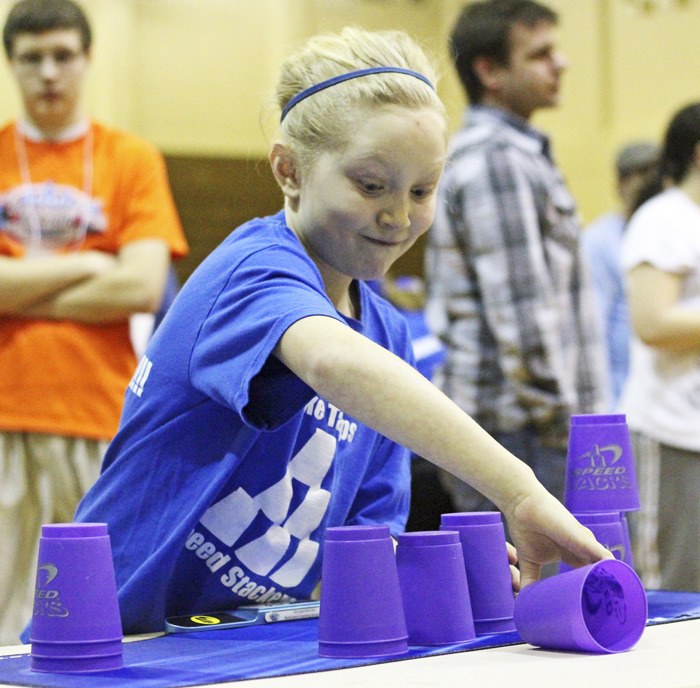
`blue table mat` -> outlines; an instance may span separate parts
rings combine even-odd
[[[0,657],[0,682],[20,686],[71,688],[176,688],[221,682],[299,674],[482,649],[523,643],[516,631],[479,637],[472,641],[440,647],[412,646],[407,654],[393,657],[350,660],[327,659],[318,656],[318,619],[304,620],[226,630],[172,634],[123,644],[124,667],[114,671],[84,674],[46,674],[31,671],[29,654]],[[649,607],[648,626],[700,617],[700,593],[647,591]]]

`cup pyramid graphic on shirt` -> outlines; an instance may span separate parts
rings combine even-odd
[[[583,414],[571,416],[570,423],[564,504],[573,513],[587,512],[634,511],[640,508],[632,447],[629,432],[624,414]]]

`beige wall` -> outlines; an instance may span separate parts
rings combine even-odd
[[[453,129],[458,125],[464,99],[444,53],[445,36],[463,0],[82,0],[96,31],[93,66],[88,85],[86,104],[89,114],[144,135],[168,153],[264,157],[274,123],[268,111],[261,111],[274,86],[278,66],[285,55],[305,37],[319,31],[334,30],[351,23],[373,28],[399,28],[409,31],[444,62],[444,78],[439,90],[447,105]],[[627,0],[548,0],[548,4],[561,13],[560,42],[570,62],[560,109],[536,115],[535,122],[553,134],[555,153],[579,201],[585,221],[613,205],[611,160],[616,147],[631,137],[658,137],[672,112],[687,101],[700,97],[700,52],[697,48],[697,29],[700,25],[700,0],[688,0],[682,8],[646,14],[633,9]],[[5,120],[20,110],[8,70],[0,70],[0,120]],[[0,19],[4,19],[11,1],[0,0]]]

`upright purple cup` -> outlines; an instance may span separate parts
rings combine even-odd
[[[122,631],[110,541],[106,524],[102,523],[43,524],[39,547],[35,599],[30,633],[31,651],[31,671],[52,673],[76,673],[106,671],[119,668],[123,665],[122,648]]]
[[[564,504],[573,513],[618,511],[622,512],[638,510],[640,506],[631,441],[625,414],[583,414],[570,416],[570,424]]]
[[[442,645],[462,642],[474,639],[475,634],[467,580],[458,532],[452,531],[422,531],[399,535],[396,556],[399,580],[410,645]]]
[[[635,645],[642,636],[647,621],[647,598],[641,582],[631,567],[615,559],[598,562],[538,581],[523,588],[516,597],[514,617],[516,628],[523,640],[530,644],[549,649],[597,653],[614,653],[626,651]]]
[[[382,657],[408,653],[408,636],[393,545],[388,526],[343,526],[327,528],[324,539],[319,620],[319,655],[325,657],[342,658]]]
[[[514,630],[513,614],[514,606],[514,597],[511,573],[506,545],[505,530],[500,512],[466,512],[442,514],[440,530],[456,531],[459,535],[467,578],[473,618],[476,634],[483,635]]]
[[[623,512],[611,511],[613,512],[584,513],[573,514],[580,523],[590,529],[598,542],[608,549],[615,558],[633,567],[632,555],[630,550],[629,537],[625,524],[626,520]],[[562,562],[559,568],[560,573],[572,569]]]

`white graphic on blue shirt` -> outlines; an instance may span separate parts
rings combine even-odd
[[[143,395],[143,390],[151,370],[152,366],[152,362],[145,356],[143,356],[140,361],[135,372],[130,381],[128,387],[131,391],[139,397]]]
[[[45,182],[20,185],[0,195],[0,230],[27,248],[47,252],[79,246],[84,240],[86,233],[103,233],[107,227],[107,219],[104,213],[102,202],[91,197],[83,191],[77,188],[52,182]]]
[[[337,444],[335,437],[318,428],[314,434],[291,460],[283,478],[254,497],[240,487],[211,506],[202,516],[199,522],[226,546],[233,548],[246,530],[251,526],[260,512],[272,522],[267,530],[255,539],[234,550],[237,560],[254,574],[267,577],[281,587],[290,588],[299,584],[308,573],[317,558],[319,545],[309,537],[320,525],[327,510],[331,494],[320,485],[331,467]],[[295,493],[306,491],[301,502],[291,511]],[[294,547],[294,554],[275,570]]]

